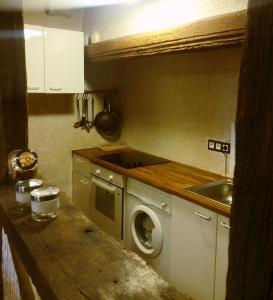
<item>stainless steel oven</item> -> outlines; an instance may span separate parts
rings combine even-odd
[[[100,227],[111,234],[115,237],[121,240],[122,238],[123,204],[123,198],[124,190],[123,177],[119,174],[106,169],[94,164],[91,164],[91,177],[90,181],[91,185],[90,190],[90,219],[96,223]]]

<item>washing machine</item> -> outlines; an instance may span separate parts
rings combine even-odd
[[[125,247],[137,253],[147,261],[161,276],[169,281],[170,251],[171,230],[172,200],[171,195],[151,186],[130,178],[128,177],[126,197],[124,203],[124,243]]]

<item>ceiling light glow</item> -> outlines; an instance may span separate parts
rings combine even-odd
[[[184,0],[158,0],[158,1],[147,6],[144,9],[140,10],[135,19],[135,26],[138,32],[144,32],[148,31],[159,30],[172,27],[190,22],[199,18],[200,12],[200,0],[190,0],[192,1]]]

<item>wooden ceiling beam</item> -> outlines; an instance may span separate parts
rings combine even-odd
[[[173,28],[129,36],[101,42],[89,45],[85,47],[85,62],[88,63],[124,58],[173,53],[204,49],[221,48],[241,45],[244,38],[246,19],[246,11],[239,11],[241,12],[232,13],[199,20],[188,24]]]

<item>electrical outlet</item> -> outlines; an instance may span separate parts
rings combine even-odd
[[[208,149],[210,150],[214,150],[215,148],[215,142],[212,140],[208,140]]]
[[[222,149],[221,149],[223,153],[231,154],[230,153],[230,143],[224,143],[223,141],[222,145]]]
[[[214,151],[221,152],[226,154],[230,154],[230,143],[218,141],[209,139],[208,142],[208,149]]]
[[[220,142],[216,142],[215,145],[215,150],[220,151],[222,150],[222,143]]]

